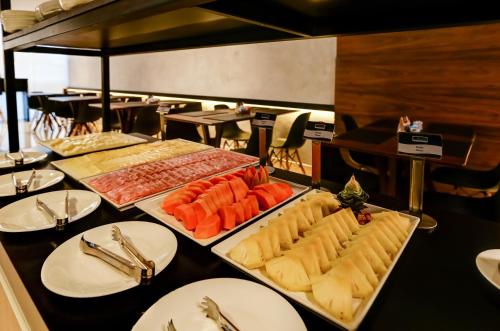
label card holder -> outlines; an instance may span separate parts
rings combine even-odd
[[[251,124],[252,126],[268,128],[273,128],[276,121],[277,115],[278,114],[265,113],[257,112],[252,120]]]
[[[305,129],[303,137],[306,139],[316,140],[328,142],[332,142],[335,132],[335,124],[331,123],[320,122],[308,121],[306,125],[306,129]]]
[[[403,154],[414,155],[423,157],[442,158],[443,146],[442,135],[438,134],[425,133],[421,132],[417,133],[407,132],[398,132],[398,153]]]

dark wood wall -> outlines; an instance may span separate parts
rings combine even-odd
[[[383,117],[398,117],[406,114],[413,120],[434,121],[473,125],[478,135],[469,163],[469,167],[483,169],[494,167],[500,160],[500,24],[483,25],[357,36],[339,37],[337,59],[335,93],[336,114],[352,114],[361,125]]]

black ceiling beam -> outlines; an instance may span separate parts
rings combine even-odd
[[[186,38],[175,40],[170,40],[156,43],[152,43],[141,45],[134,45],[123,47],[116,47],[108,50],[110,55],[121,55],[139,53],[188,49],[208,47],[234,45],[235,44],[244,44],[296,39],[300,38],[295,35],[280,31],[263,28],[256,26],[249,26],[226,31],[221,33],[205,35],[197,37]]]
[[[220,0],[198,6],[200,7],[231,18],[256,25],[265,27],[279,31],[282,31],[302,37],[307,37],[311,36],[313,26],[309,17],[299,12],[292,10],[273,1],[239,0],[240,1],[226,0]]]
[[[215,0],[148,0],[144,1],[130,0],[98,0],[73,11],[73,10],[53,17],[34,25],[33,27],[16,32],[4,37],[4,48],[18,51],[41,44],[48,44],[43,41],[52,37],[79,30],[90,29],[101,24],[112,24],[115,22],[123,22],[123,20],[128,18],[133,19],[155,15],[160,12],[171,11],[182,8],[194,6],[210,2]]]
[[[489,23],[500,21],[500,2],[488,0],[438,0],[413,0],[409,1],[383,0],[366,2],[361,6],[356,7],[348,1],[340,2],[338,7],[327,16],[316,19],[313,32],[313,36],[331,36],[365,34],[411,30],[415,30]]]
[[[66,48],[60,47],[45,46],[41,45],[42,46],[37,46],[21,50],[21,52],[34,53],[57,54],[65,55],[82,56],[94,56],[99,57],[103,55],[103,53],[101,50],[85,49]]]

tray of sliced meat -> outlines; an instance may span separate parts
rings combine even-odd
[[[189,182],[207,177],[236,168],[257,164],[259,160],[255,157],[247,155],[214,148],[209,150],[203,151],[168,159],[156,161],[115,171],[102,175],[86,178],[80,181],[84,185],[101,196],[105,200],[120,210],[125,210],[133,207],[136,202],[161,193],[175,189]]]

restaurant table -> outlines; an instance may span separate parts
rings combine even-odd
[[[497,330],[500,323],[499,304],[491,285],[486,284],[477,270],[474,262],[477,254],[488,249],[499,248],[500,224],[453,213],[444,207],[436,213],[440,220],[440,227],[431,233],[416,231],[406,247],[366,317],[358,330]],[[130,330],[145,311],[163,296],[180,287],[203,279],[229,277],[258,281],[229,265],[210,251],[210,247],[202,247],[172,229],[178,241],[177,252],[171,263],[146,286],[141,286],[119,293],[102,297],[82,299],[64,297],[53,293],[46,289],[41,282],[40,273],[44,261],[57,247],[72,237],[90,229],[108,223],[133,220],[163,224],[154,218],[135,209],[121,214],[103,200],[98,209],[84,218],[68,225],[63,233],[47,230],[28,233],[0,233],[0,265],[6,272],[13,268],[17,272],[9,280],[21,280],[36,308],[50,330],[100,330],[107,328],[114,330]],[[288,299],[301,316],[309,331],[337,330],[337,327]],[[310,183],[310,177],[276,169],[275,176],[306,185]],[[401,203],[385,196],[371,195],[371,203],[394,209],[401,208]],[[66,177],[63,182],[45,191],[68,189],[84,189],[81,185]],[[49,151],[49,159],[38,168],[52,168],[46,162],[60,158]],[[337,192],[341,187],[329,182],[323,182],[322,186]],[[1,208],[16,199],[0,199]],[[23,296],[15,292],[18,300],[22,302]]]
[[[191,113],[189,112],[178,114],[163,114],[163,120],[167,120],[176,121],[200,125],[202,129],[203,139],[206,144],[210,144],[216,147],[220,147],[224,125],[228,123],[254,119],[256,111],[264,113],[279,115],[286,114],[295,111],[288,109],[275,109],[259,108],[258,110],[252,109],[249,113],[241,114],[237,114],[234,109],[219,110],[211,111],[201,111]],[[208,126],[215,126],[215,138],[211,141]],[[167,126],[162,125],[162,129]],[[165,136],[165,131],[161,134]]]
[[[88,103],[93,101],[97,101],[102,99],[102,97],[97,95],[93,96],[70,95],[70,96],[49,97],[50,102],[51,101],[65,103],[69,104],[74,119],[78,118],[79,107],[79,103]],[[73,122],[71,123],[71,127],[68,132],[68,136],[72,136],[77,128],[77,123]],[[110,96],[110,100],[123,98],[123,96]]]
[[[434,218],[422,212],[425,164],[426,160],[439,164],[459,167],[467,164],[476,135],[473,129],[468,126],[429,122],[424,123],[423,132],[441,134],[443,143],[442,158],[432,158],[398,153],[398,140],[397,129],[398,121],[393,119],[381,119],[360,128],[343,133],[335,137],[332,142],[326,144],[339,148],[343,148],[389,158],[389,179],[388,188],[383,188],[391,195],[395,195],[396,177],[395,158],[405,158],[410,159],[410,184],[409,207],[410,212],[422,218],[419,227],[430,230],[434,229],[437,224]],[[383,174],[386,169],[380,169]]]
[[[159,108],[159,103],[135,102],[114,102],[110,104],[110,110],[117,112],[121,127],[121,133],[131,133],[136,113],[139,109],[152,107]],[[102,103],[93,103],[88,106],[94,108],[102,109]]]

